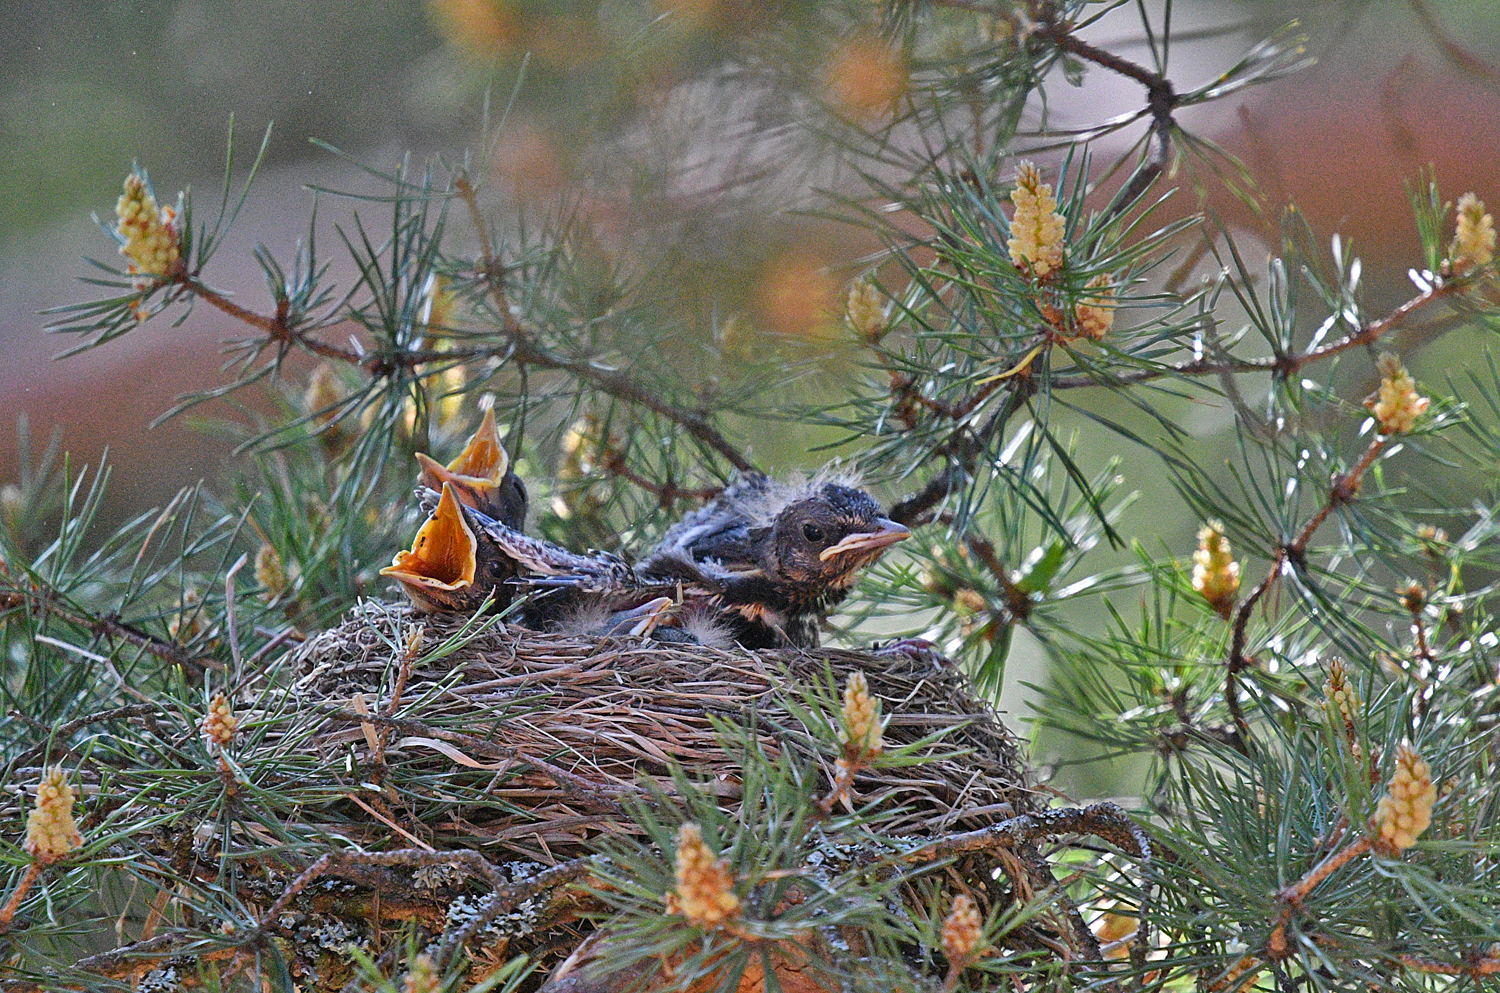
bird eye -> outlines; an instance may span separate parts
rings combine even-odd
[[[803,525],[803,534],[806,540],[810,542],[821,542],[824,538],[824,533],[822,529],[815,524],[807,523]]]

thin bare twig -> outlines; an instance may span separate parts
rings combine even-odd
[[[114,638],[139,647],[164,662],[199,672],[224,669],[223,663],[210,657],[193,655],[179,644],[156,637],[125,621],[115,614],[97,615],[75,609],[61,602],[61,594],[42,581],[31,579],[23,586],[14,578],[0,577],[0,611],[22,607],[33,612],[39,611],[58,619],[88,630],[93,638]]]
[[[1255,663],[1245,652],[1248,639],[1248,624],[1255,605],[1272,587],[1286,564],[1300,565],[1314,534],[1334,509],[1355,500],[1365,474],[1388,444],[1388,439],[1378,435],[1370,443],[1360,461],[1348,472],[1337,476],[1331,483],[1327,499],[1291,541],[1280,546],[1273,556],[1267,575],[1243,601],[1234,614],[1230,648],[1226,667],[1225,700],[1234,724],[1234,739],[1231,743],[1242,753],[1246,751],[1249,729],[1239,698],[1238,675]]]
[[[512,359],[518,363],[567,373],[594,386],[616,399],[635,404],[679,425],[706,446],[719,454],[738,471],[754,471],[757,467],[713,425],[707,412],[674,404],[621,371],[601,366],[586,358],[569,358],[557,355],[544,348],[512,312],[504,291],[504,266],[493,254],[475,189],[466,177],[460,175],[455,184],[479,233],[482,263],[481,274],[490,288]]]

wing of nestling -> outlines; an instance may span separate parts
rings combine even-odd
[[[525,585],[529,579],[540,577],[574,577],[614,585],[631,585],[635,578],[629,565],[617,556],[606,552],[576,553],[544,539],[529,536],[465,505],[461,511],[479,542],[494,549],[504,558],[515,564],[514,581]],[[440,495],[423,486],[417,490],[418,502],[425,511],[437,506]]]
[[[725,577],[737,572],[756,559],[756,541],[763,537],[764,509],[769,502],[773,484],[763,473],[745,473],[703,507],[689,513],[669,529],[655,548],[645,558],[636,571],[643,577],[697,578],[700,573]]]

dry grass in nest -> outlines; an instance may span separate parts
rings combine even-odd
[[[762,749],[792,748],[807,756],[827,754],[783,704],[830,671],[841,684],[847,671],[862,669],[890,718],[885,739],[894,747],[946,730],[930,753],[941,756],[920,765],[862,773],[856,783],[862,809],[899,809],[888,831],[929,837],[978,828],[1039,807],[1016,741],[956,667],[903,656],[830,649],[749,652],[621,639],[589,640],[541,634],[493,622],[449,654],[433,649],[463,632],[465,618],[414,616],[403,606],[371,601],[355,609],[343,624],[313,638],[293,654],[290,693],[308,721],[320,722],[300,744],[328,760],[353,748],[365,762],[375,750],[402,789],[403,804],[431,834],[482,847],[498,844],[519,856],[550,864],[586,853],[591,836],[631,829],[619,803],[638,794],[647,776],[670,789],[669,764],[675,762],[712,787],[729,809],[738,805],[739,763],[720,747],[713,719],[755,726]],[[412,626],[425,630],[417,660],[404,663]],[[350,712],[373,715],[357,723]]]

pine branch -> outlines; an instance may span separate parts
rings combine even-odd
[[[690,409],[670,402],[623,372],[603,367],[590,360],[559,356],[542,346],[537,336],[528,331],[512,311],[506,296],[504,284],[505,266],[493,253],[474,186],[465,175],[454,181],[460,197],[465,202],[480,239],[482,264],[481,275],[489,287],[508,345],[508,355],[517,363],[566,373],[597,388],[613,398],[640,406],[682,427],[706,446],[719,454],[736,469],[743,472],[756,471],[756,466],[714,426],[708,411]]]
[[[0,572],[0,611],[23,609],[33,613],[39,612],[88,631],[93,638],[110,638],[138,647],[165,663],[198,672],[225,670],[224,663],[212,657],[194,654],[181,645],[150,634],[114,613],[98,614],[86,611],[69,604],[64,596],[47,583],[34,577],[23,584]]]

